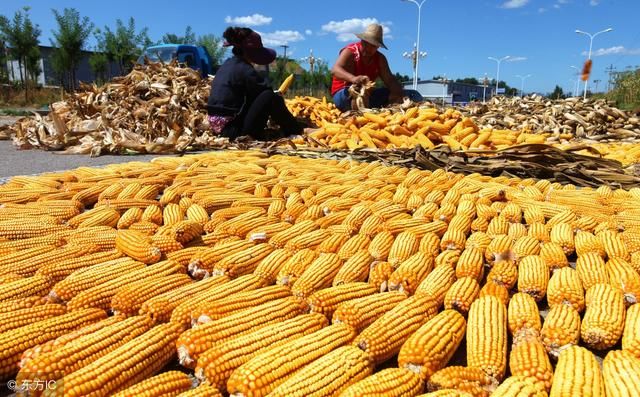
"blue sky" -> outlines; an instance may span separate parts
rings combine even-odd
[[[570,65],[580,67],[586,58],[589,42],[588,37],[574,33],[576,28],[593,33],[612,26],[615,31],[599,35],[594,41],[594,65],[591,79],[601,79],[599,91],[606,86],[607,76],[604,69],[612,64],[619,70],[640,64],[640,24],[636,21],[640,12],[640,0],[426,0],[422,8],[420,50],[429,52],[420,62],[419,77],[424,78],[445,74],[449,77],[496,77],[496,63],[486,58],[511,55],[515,62],[502,62],[500,78],[513,86],[520,87],[519,75],[532,75],[526,82],[525,91],[549,92],[557,83],[567,90],[572,87],[571,79],[576,77]],[[199,34],[212,33],[220,36],[225,28],[232,24],[249,26],[263,34],[263,40],[282,54],[281,44],[288,44],[287,56],[295,58],[305,57],[312,48],[315,55],[332,65],[339,50],[370,22],[378,22],[385,26],[385,41],[390,50],[382,50],[388,58],[392,71],[412,75],[411,62],[401,54],[412,49],[416,38],[418,10],[415,4],[398,0],[332,0],[314,1],[270,0],[218,1],[214,0],[162,1],[109,0],[105,1],[55,0],[1,0],[0,13],[9,16],[25,5],[30,6],[32,18],[42,29],[41,43],[48,45],[55,22],[50,8],[74,7],[84,16],[89,16],[97,27],[113,26],[117,18],[126,19],[133,15],[138,27],[147,26],[152,40],[159,40],[164,32],[182,33],[188,24]]]

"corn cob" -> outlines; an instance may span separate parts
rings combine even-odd
[[[372,262],[367,282],[373,286],[381,292],[387,291],[388,285],[388,280],[395,270],[395,267],[388,262]]]
[[[67,313],[64,306],[56,304],[45,304],[17,310],[5,313],[0,315],[0,333],[6,332],[32,323]]]
[[[115,394],[116,397],[134,397],[144,395],[151,395],[161,397],[170,397],[189,390],[192,388],[194,382],[190,376],[182,372],[176,371],[168,371],[142,381]]]
[[[471,247],[463,250],[456,264],[455,271],[457,278],[468,277],[472,277],[478,281],[482,279],[484,275],[484,260],[481,249]]]
[[[287,242],[298,236],[299,236],[317,229],[318,227],[313,221],[309,220],[304,220],[306,221],[299,222],[287,229],[280,232],[275,233],[269,240],[269,244],[276,248],[283,248]]]
[[[376,292],[375,288],[366,283],[358,282],[344,284],[334,287],[319,290],[310,295],[307,300],[309,304],[311,311],[320,313],[331,319],[338,306],[342,303],[351,300],[370,296]]]
[[[406,260],[418,251],[420,240],[416,236],[416,235],[410,232],[401,232],[395,239],[390,249],[388,256],[388,262],[395,266],[396,266]]]
[[[349,234],[339,233],[333,233],[318,245],[316,249],[319,253],[337,253],[338,251],[350,238]]]
[[[434,391],[448,389],[456,390],[462,393],[468,393],[474,396],[487,397],[497,387],[497,381],[493,378],[485,373],[482,369],[470,367],[452,366],[441,369],[436,372],[430,377],[427,387],[428,391]]]
[[[192,324],[201,324],[217,320],[231,314],[282,298],[285,298],[291,295],[289,289],[283,286],[268,286],[258,289],[235,293],[225,298],[203,303],[199,305],[191,312]]]
[[[150,238],[139,232],[129,229],[127,230],[120,230],[116,237],[116,248],[126,255],[134,259],[143,263],[150,264],[158,262],[161,256],[161,251],[157,248],[152,246]]]
[[[316,259],[315,259],[293,284],[290,291],[295,295],[305,298],[316,291],[330,286],[332,281],[342,265],[342,262],[336,254],[322,254]]]
[[[440,253],[440,239],[437,234],[433,233],[426,233],[420,240],[418,251],[434,257]]]
[[[540,223],[536,222],[529,225],[527,233],[528,236],[535,239],[540,243],[545,243],[550,242],[550,236],[548,227],[544,223]]]
[[[367,353],[373,359],[375,363],[380,363],[390,358],[399,352],[402,345],[411,335],[414,332],[437,313],[437,304],[430,296],[414,296],[400,303],[389,311],[384,314],[365,329],[354,340],[353,345],[358,347]]]
[[[480,298],[473,303],[469,312],[467,328],[467,361],[469,366],[482,369],[490,376],[498,380],[502,379],[505,373],[507,361],[507,314],[505,305],[494,297],[486,296]]]
[[[278,284],[285,285],[291,285],[297,281],[297,280],[313,262],[317,257],[317,253],[308,249],[304,249],[293,255],[281,268],[276,278]]]
[[[608,353],[603,362],[603,375],[606,393],[607,396],[618,397],[630,397],[636,395],[640,389],[640,360],[628,352],[624,351],[612,351]]]
[[[231,255],[223,259],[214,265],[212,272],[212,275],[227,275],[232,278],[251,273],[255,270],[259,262],[269,255],[274,249],[270,244],[262,243]]]
[[[173,310],[183,302],[187,300],[192,296],[198,294],[203,293],[209,289],[219,286],[230,280],[225,276],[219,276],[217,277],[211,277],[195,283],[190,283],[153,297],[145,301],[140,308],[139,313],[149,316],[155,323],[166,322],[170,320]]]
[[[351,300],[341,303],[334,312],[332,319],[333,324],[344,323],[350,326],[358,332],[361,332],[375,321],[398,305],[401,302],[407,298],[403,293],[395,292],[380,294],[375,294],[365,297]]]
[[[383,231],[375,235],[375,236],[367,248],[369,253],[374,260],[378,261],[382,261],[386,260],[390,252],[391,248],[394,243],[394,238],[392,234],[387,231]]]
[[[507,236],[511,238],[515,242],[523,237],[527,237],[527,227],[520,223],[511,223],[508,230]],[[525,244],[525,247],[520,247],[526,249],[536,249],[535,246],[528,245],[528,248]]]
[[[600,256],[604,257],[605,253],[604,247],[600,239],[590,233],[582,231],[577,231],[575,238],[575,248],[577,256],[582,256],[588,253],[593,252]]]
[[[290,251],[283,249],[276,249],[263,259],[257,266],[253,273],[262,277],[266,280],[271,283],[275,282],[278,274],[284,265],[293,255]]]
[[[487,276],[487,282],[491,282],[505,287],[505,289],[510,290],[514,287],[518,279],[518,268],[513,262],[509,261],[499,261],[494,264]]]
[[[234,370],[251,359],[262,349],[287,344],[306,335],[312,334],[327,325],[327,321],[325,317],[319,314],[304,314],[271,326],[262,328],[242,336],[230,339],[225,342],[217,344],[199,356],[195,372],[197,377],[218,388],[224,390],[228,379]]]
[[[513,260],[512,248],[512,240],[506,235],[496,235],[486,248],[485,253],[485,259],[491,264],[501,261],[506,260]]]
[[[484,233],[488,230],[489,222],[486,218],[485,218],[480,217],[473,220],[471,226],[471,231],[475,233],[480,232]]]
[[[628,351],[638,358],[640,358],[640,305],[636,305],[629,307],[626,313],[625,325],[622,340],[622,349]]]
[[[342,284],[354,282],[361,282],[366,281],[369,276],[369,271],[373,260],[367,250],[360,250],[345,261],[334,278],[332,284],[334,287]]]
[[[292,225],[286,222],[279,222],[265,225],[252,229],[245,234],[246,238],[254,242],[266,242],[274,235],[285,230],[289,229]]]
[[[91,254],[99,251],[99,247],[92,244],[82,246],[68,245],[58,248],[54,248],[48,252],[39,254],[23,260],[14,262],[10,265],[5,265],[0,267],[0,272],[4,273],[9,271],[25,277],[31,276],[35,274],[39,268],[47,264],[54,264],[62,262],[66,260],[73,260],[85,254]]]
[[[528,329],[520,332],[514,337],[512,347],[509,358],[509,367],[512,376],[522,376],[529,379],[539,388],[546,392],[551,388],[553,377],[553,369],[544,346],[539,338],[538,332],[534,330]]]
[[[32,276],[34,277],[23,278],[0,285],[0,302],[8,301],[36,296],[41,297],[46,295],[51,286],[51,281],[45,277],[41,276]]]
[[[65,314],[40,321],[30,324],[0,335],[0,379],[6,379],[17,372],[21,354],[27,349],[46,342],[73,330],[100,320],[106,317],[106,312],[96,309],[86,309]]]
[[[532,379],[524,376],[513,375],[505,380],[502,384],[498,386],[491,396],[500,397],[548,397],[547,393],[544,388],[532,381]]]
[[[162,277],[156,277],[146,280],[139,280],[128,285],[121,287],[111,299],[111,309],[114,314],[123,314],[126,316],[136,315],[139,311],[144,302],[156,296],[179,288],[191,283],[191,279],[186,274],[174,274]]]
[[[176,263],[169,261],[164,261],[154,265],[131,271],[116,278],[99,284],[95,286],[80,292],[67,302],[67,308],[72,311],[84,308],[94,307],[108,310],[113,296],[117,293],[118,289],[128,285],[132,282],[145,279],[156,279],[161,277],[184,272],[184,269]]]
[[[541,335],[542,341],[550,355],[557,357],[562,350],[572,345],[577,345],[580,337],[580,315],[572,306],[564,305],[559,305],[552,308],[545,319],[541,331]]]
[[[625,307],[624,296],[620,290],[605,284],[596,284],[587,291],[586,296],[586,309],[581,326],[581,338],[586,345],[594,349],[603,350],[611,347],[615,345],[621,337],[624,329],[625,315]]]
[[[215,264],[225,258],[254,246],[252,242],[244,240],[243,240],[224,243],[219,243],[212,247],[203,250],[192,257],[188,266],[189,273],[193,276],[199,278],[210,274],[213,270]]]
[[[180,393],[175,397],[223,397],[223,396],[218,389],[212,386],[205,383],[203,383],[190,390]]]
[[[630,264],[621,258],[612,258],[607,262],[605,267],[609,280],[609,284],[616,288],[620,289],[624,294],[626,304],[631,305],[637,303],[640,298],[640,276]]]
[[[143,220],[143,221],[136,222],[127,229],[144,234],[150,236],[157,232],[160,227],[155,223]]]
[[[241,336],[265,326],[292,318],[306,311],[308,307],[303,301],[295,297],[288,297],[269,302],[246,310],[235,313],[212,322],[206,323],[196,328],[188,330],[181,334],[177,344],[179,360],[182,366],[193,367],[201,354],[213,346],[233,337]]]
[[[449,250],[461,250],[464,248],[466,241],[466,236],[464,232],[458,229],[454,229],[450,226],[448,230],[443,234],[440,244],[440,248],[442,251]]]
[[[530,295],[523,293],[516,293],[510,298],[508,309],[508,329],[513,337],[523,330],[532,330],[540,333],[542,326],[539,311],[535,301]]]
[[[52,346],[43,351],[38,352],[27,360],[23,359],[24,363],[18,373],[16,380],[20,382],[38,379],[58,381],[64,376],[80,369],[86,365],[107,354],[122,345],[148,331],[151,327],[151,323],[147,318],[140,316],[134,317],[124,320],[118,316],[118,321],[98,329],[91,333],[82,333],[72,340],[62,341],[56,346]],[[104,320],[99,323],[90,324],[89,328],[93,328],[108,320]],[[80,328],[76,333],[82,332]]]
[[[460,251],[456,250],[445,250],[440,253],[435,259],[435,267],[445,266],[451,268],[455,270],[458,261],[460,257]]]
[[[377,215],[373,214],[365,219],[358,232],[358,233],[367,235],[371,238],[374,238],[376,234],[382,232],[382,228],[384,223],[384,219]]]
[[[6,272],[10,271],[13,273],[16,273],[8,269],[14,263],[27,261],[32,257],[48,253],[56,248],[52,245],[43,245],[35,247],[23,249],[19,251],[0,256],[0,268],[7,269]]]
[[[74,396],[98,394],[112,394],[135,384],[154,374],[167,364],[175,354],[174,345],[180,330],[178,326],[170,324],[164,324],[155,327],[113,350],[107,354],[76,371],[64,377],[64,396]]]
[[[363,234],[356,234],[347,241],[337,252],[338,257],[343,260],[347,259],[354,255],[358,252],[362,250],[367,250],[371,242],[371,240],[367,235]]]
[[[530,294],[536,301],[540,301],[545,296],[549,280],[549,269],[547,265],[540,256],[528,256],[523,258],[518,268],[518,291]]]
[[[517,263],[522,258],[527,256],[534,255],[538,255],[540,251],[540,245],[538,241],[531,237],[527,236],[524,236],[516,239],[512,248],[514,259]]]
[[[550,307],[561,304],[567,304],[573,306],[578,312],[582,312],[584,309],[584,292],[580,278],[577,272],[573,269],[569,267],[556,270],[550,279],[547,290],[547,300]]]
[[[507,237],[509,226],[509,222],[504,218],[499,216],[494,218],[490,221],[486,231],[487,235],[491,237],[495,237],[503,235]]]
[[[439,266],[434,269],[419,285],[415,292],[415,295],[426,295],[432,297],[437,303],[439,308],[443,304],[447,292],[455,281],[455,272],[453,268],[448,266]]]
[[[554,375],[554,381],[548,397],[581,396],[588,396],[601,397],[605,396],[605,387],[602,373],[599,365],[594,355],[588,350],[584,348],[576,346],[572,346],[560,352]]]
[[[185,327],[191,325],[191,312],[197,309],[198,305],[224,298],[238,292],[252,290],[263,287],[267,285],[266,280],[256,275],[250,275],[242,276],[221,285],[216,284],[180,302],[176,308],[172,311],[170,321],[180,324]]]
[[[145,268],[144,264],[134,261],[129,258],[122,258],[108,261],[75,271],[64,279],[54,285],[49,294],[49,298],[54,301],[69,301],[79,293],[90,288],[117,278],[124,274],[135,270]]]
[[[55,233],[47,235],[25,239],[0,241],[0,263],[5,263],[4,257],[9,254],[13,254],[24,250],[38,248],[43,246],[52,247],[58,247],[65,244],[65,235],[67,232]]]
[[[597,237],[600,241],[608,258],[618,258],[626,261],[630,261],[630,255],[623,240],[621,239],[619,234],[615,232],[610,231],[606,231],[597,235]]]
[[[424,324],[402,345],[398,358],[398,365],[418,374],[422,380],[426,381],[438,370],[445,367],[462,341],[465,331],[465,320],[460,314],[452,310],[445,310]]]
[[[422,391],[424,387],[423,381],[419,376],[408,370],[400,368],[386,368],[350,386],[339,395],[342,397],[365,396],[369,397],[378,396],[388,396],[409,397],[414,396]]]
[[[466,242],[465,247],[467,249],[473,248],[479,250],[483,253],[491,242],[492,238],[487,235],[483,232],[473,232],[469,237]]]
[[[433,258],[427,254],[421,252],[417,252],[406,260],[401,263],[394,271],[388,279],[388,289],[391,291],[398,290],[411,296],[418,286],[433,269]]]
[[[273,390],[269,395],[273,397],[284,396],[297,397],[312,396],[337,395],[351,385],[365,378],[373,373],[373,363],[364,351],[352,346],[343,346],[319,358],[296,373]]]
[[[204,207],[203,207],[198,204],[192,203],[186,210],[186,216],[187,220],[193,221],[198,223],[203,226],[209,219],[209,215]]]
[[[285,244],[285,248],[294,252],[305,248],[314,249],[330,236],[329,232],[323,229],[318,229],[313,231],[305,233],[293,238]]]
[[[151,222],[157,225],[163,225],[163,211],[159,206],[155,205],[150,205],[145,208],[141,217],[141,221]]]
[[[558,223],[551,228],[550,235],[551,242],[555,243],[561,246],[565,254],[569,255],[573,253],[575,249],[575,244],[573,231],[570,225],[566,223]]]
[[[151,245],[156,248],[160,250],[162,254],[166,254],[184,249],[184,246],[173,237],[169,235],[160,234],[156,234],[151,237]]]
[[[38,296],[30,296],[32,297],[20,298],[0,302],[0,313],[6,313],[18,310],[29,308],[46,304],[48,301],[46,298]]]
[[[592,251],[588,253],[578,257],[576,261],[576,269],[585,290],[587,290],[596,284],[609,284],[609,277],[607,273],[605,263],[602,257]]]
[[[227,389],[230,394],[240,396],[264,396],[293,375],[298,369],[327,354],[334,349],[350,342],[355,336],[354,329],[344,324],[335,324],[295,340],[290,343],[267,349],[257,355],[233,371],[227,383]]]
[[[463,277],[455,281],[447,292],[444,299],[444,307],[447,309],[452,309],[466,315],[468,312],[472,303],[477,299],[480,291],[480,287],[478,283],[474,278],[468,277]]]
[[[171,229],[171,236],[175,238],[179,243],[186,244],[193,240],[197,237],[203,234],[203,229],[201,224],[195,221],[189,220],[184,220],[172,224]]]
[[[467,392],[454,389],[441,389],[439,390],[419,395],[416,397],[473,397],[473,394]]]
[[[185,219],[185,211],[177,204],[170,203],[165,206],[162,213],[163,220],[163,224],[166,225],[171,226]]]

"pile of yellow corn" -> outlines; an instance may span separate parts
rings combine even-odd
[[[638,396],[640,380],[640,190],[583,189],[542,181],[423,171],[371,163],[264,156],[254,152],[224,152],[90,168],[13,179],[0,187],[0,377],[14,388],[46,385],[43,395],[282,396]],[[185,372],[166,370],[175,360],[185,367]],[[601,368],[595,354],[606,356]]]

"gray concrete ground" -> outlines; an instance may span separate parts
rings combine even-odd
[[[30,175],[54,171],[66,170],[84,166],[96,167],[114,163],[121,163],[133,161],[147,161],[159,156],[157,155],[129,155],[117,156],[111,155],[92,158],[87,155],[65,155],[39,150],[17,150],[11,141],[0,141],[0,183],[4,183],[8,179],[13,176],[20,175]],[[0,125],[8,124],[15,121],[15,117],[2,116],[0,119]]]

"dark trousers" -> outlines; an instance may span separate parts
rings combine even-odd
[[[303,129],[286,107],[283,97],[270,90],[266,90],[259,94],[253,102],[249,104],[245,110],[223,130],[222,135],[231,139],[235,139],[239,136],[248,135],[257,140],[272,140],[291,135],[301,134]],[[278,131],[266,130],[267,122],[269,118],[281,128]]]

